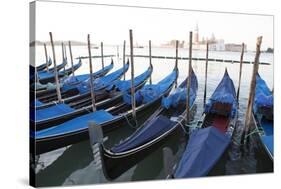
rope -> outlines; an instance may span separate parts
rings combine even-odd
[[[126,113],[122,114],[123,118],[124,116],[128,124],[131,128],[136,129],[138,127],[138,123],[137,120],[133,120],[135,121],[135,126],[132,124],[130,122],[127,116],[126,117]]]
[[[245,136],[245,139],[256,133],[258,133],[262,135],[263,133],[264,135],[264,132],[259,130],[257,127],[256,129],[255,129],[251,132]]]

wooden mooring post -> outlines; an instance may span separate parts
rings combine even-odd
[[[255,59],[253,67],[252,77],[250,87],[249,97],[248,100],[247,109],[245,117],[245,125],[244,140],[244,144],[248,143],[247,142],[248,134],[250,130],[252,118],[253,110],[253,106],[255,97],[256,87],[256,76],[258,72],[259,66],[260,49],[262,41],[262,37],[261,36],[257,38],[256,51]]]
[[[125,71],[125,67],[126,55],[125,53],[126,49],[126,42],[124,39],[123,46],[123,70],[124,68],[123,72],[124,70],[123,78],[125,81],[126,77],[125,75],[126,75]]]
[[[96,110],[95,98],[94,87],[93,75],[92,64],[91,48],[90,35],[89,33],[87,38],[88,44],[88,48],[89,58],[89,62],[90,78],[90,87],[91,93],[92,105],[92,109],[94,113]]]
[[[129,30],[130,40],[130,47],[131,69],[131,99],[132,109],[133,119],[136,120],[136,107],[135,96],[134,79],[134,63],[133,46],[133,33],[132,29]]]
[[[151,69],[152,67],[152,63],[151,50],[151,40],[149,40],[149,62]],[[150,81],[149,79],[150,86],[152,83],[152,73],[150,76]]]
[[[207,80],[208,74],[207,76],[208,70],[208,61],[209,53],[208,55],[209,51],[209,44],[207,41],[206,48],[206,57],[205,72],[205,78],[204,91],[203,104],[203,108],[205,107],[206,103],[207,88]]]
[[[241,83],[242,69],[243,62],[244,52],[244,43],[242,43],[242,47],[241,51],[240,62],[239,77],[238,85],[237,94],[237,99],[238,105],[239,107],[239,102],[240,88]]]
[[[178,68],[178,45],[179,41],[177,39],[176,41],[176,59],[175,60],[176,68]],[[176,78],[175,87],[176,89],[178,84],[177,80]]]
[[[62,98],[61,94],[59,81],[57,68],[56,59],[55,50],[53,40],[52,32],[49,32],[51,45],[52,47],[53,57],[54,67],[55,81],[56,85],[56,89],[58,101],[60,103],[62,102]]]
[[[73,65],[73,58],[71,45],[71,41],[69,41],[69,50],[71,62],[72,74],[74,77],[75,75],[74,71],[75,72]],[[81,61],[81,60],[82,59],[78,60]]]
[[[45,56],[46,62],[46,68],[48,73],[49,71],[49,64],[48,66],[49,62],[48,59],[48,55],[47,50],[46,43],[44,43]]]
[[[190,91],[191,77],[192,71],[191,73],[192,61],[192,37],[193,35],[191,31],[189,34],[189,63],[188,68],[189,66],[188,73],[187,86],[187,90],[186,107],[187,114],[186,117],[186,123],[189,124],[190,118]]]
[[[101,42],[101,59],[102,65],[102,69],[104,69],[104,57],[103,46],[103,42]]]

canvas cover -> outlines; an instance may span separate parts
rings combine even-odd
[[[174,177],[177,178],[182,178],[195,177],[206,176],[208,173],[217,162],[220,158],[229,144],[231,139],[226,135],[214,127],[211,126],[206,128],[202,129],[195,130],[191,135],[185,150],[175,172]]]
[[[176,90],[172,92],[169,96],[162,99],[162,107],[169,109],[170,107],[174,107],[175,108],[181,103],[186,103],[187,91],[187,84],[186,86],[187,80],[185,80]],[[193,104],[197,95],[198,83],[197,77],[196,76],[193,70],[192,71],[191,83],[190,88],[190,104]]]
[[[254,106],[254,112],[257,113],[258,113],[259,108],[263,107],[270,108],[271,108],[272,111],[273,103],[273,97],[272,93],[268,87],[265,81],[261,78],[259,74],[257,74],[256,79],[256,90]]]
[[[215,110],[217,109],[212,107],[215,106],[220,106],[217,104],[221,104],[223,106],[227,107],[227,105],[231,105],[231,109],[230,113],[232,117],[236,115],[237,107],[236,93],[234,85],[232,80],[229,76],[227,70],[226,70],[222,80],[221,81],[215,90],[211,97],[208,101],[205,107],[205,113],[219,113]],[[226,111],[223,113],[227,113]]]
[[[138,90],[135,94],[136,103],[140,104],[141,103],[148,103],[155,100],[161,96],[175,81],[177,78],[177,70],[174,70],[172,73],[167,76],[162,80],[156,84],[146,85],[140,90]],[[131,95],[127,93],[126,92],[123,96],[123,100],[129,105],[131,105]]]
[[[94,90],[99,90],[107,87],[113,83],[113,82],[119,78],[128,70],[129,66],[128,62],[125,66],[125,70],[123,67],[119,69],[112,73],[100,78],[96,78],[94,81]],[[78,85],[77,88],[79,90],[80,94],[82,94],[86,93],[90,91],[90,78],[89,78]]]
[[[45,129],[38,131],[35,133],[35,137],[38,139],[40,139],[48,137],[61,135],[77,131],[85,129],[87,129],[89,121],[93,121],[97,123],[98,124],[100,124],[109,120],[111,120],[116,116],[114,116],[107,112],[103,110],[98,110],[100,111],[93,112],[73,119],[66,122],[50,128]]]

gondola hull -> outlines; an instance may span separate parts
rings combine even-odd
[[[88,128],[86,129],[80,130],[75,132],[65,133],[67,134],[57,136],[49,137],[41,139],[35,139],[36,146],[35,147],[35,153],[38,154],[44,153],[53,150],[72,144],[74,144],[80,142],[84,140],[88,140],[89,138]],[[100,124],[102,129],[105,134],[124,126],[126,126],[130,123],[127,122],[133,123],[134,121],[133,122],[132,112],[130,112],[125,115],[121,116],[120,116],[110,121],[103,123],[105,124]],[[160,106],[162,97],[168,95],[172,89],[173,85],[172,84],[169,88],[160,98],[142,106],[136,110],[137,118],[141,118],[143,119],[148,116]],[[116,109],[115,112],[109,112],[114,114],[119,112],[117,111],[122,111],[122,108],[126,108],[127,105],[125,105],[120,107],[120,109]]]
[[[86,114],[92,111],[92,105],[88,105],[83,108],[81,108],[71,113],[50,119],[42,120],[43,121],[33,122],[32,120],[32,125],[35,125],[36,129],[36,130],[40,130],[48,128],[62,123],[72,119]],[[96,93],[96,106],[97,110],[106,109],[111,107],[121,102],[123,98],[122,99],[123,94],[120,92],[112,92],[112,93],[105,91],[107,90],[103,90]],[[147,80],[144,80],[141,84],[136,87],[136,91],[142,88],[145,84]],[[91,99],[89,99],[87,104],[91,104]],[[31,129],[35,130],[34,128]]]

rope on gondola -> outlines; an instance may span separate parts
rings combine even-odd
[[[246,135],[245,134],[245,139],[251,136],[256,133],[261,134],[259,135],[264,135],[264,131],[262,131],[257,128],[256,127],[253,131]]]
[[[128,124],[131,128],[136,129],[138,127],[138,123],[136,119],[134,119],[135,123],[135,125],[132,124],[128,118],[125,113],[121,116],[124,116]]]

